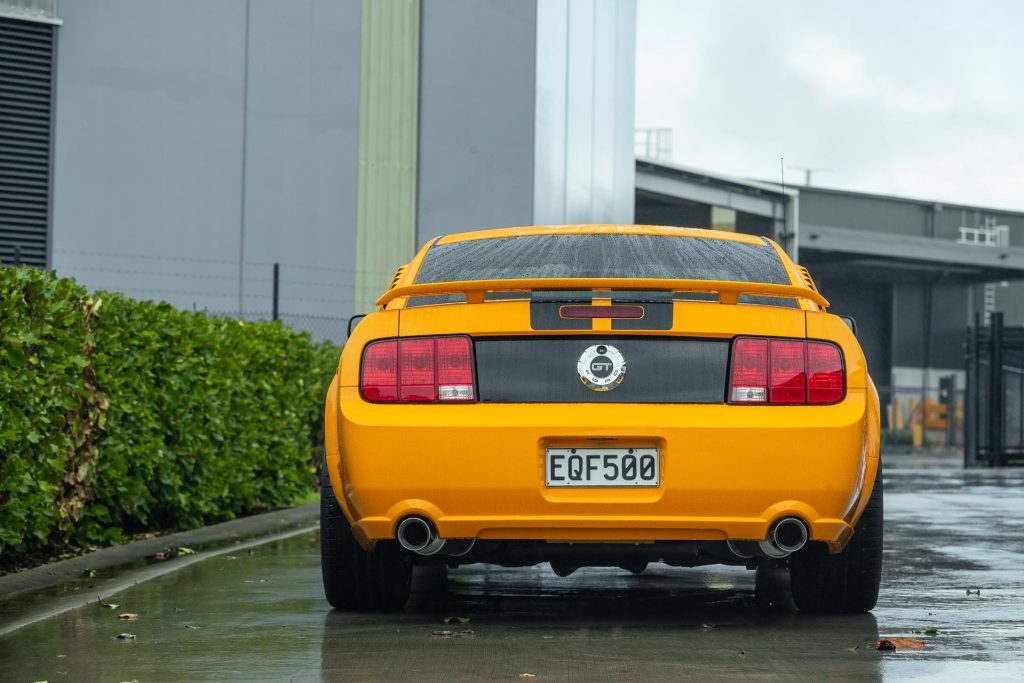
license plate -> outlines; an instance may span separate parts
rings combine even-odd
[[[545,474],[547,487],[657,487],[660,483],[659,452],[658,448],[546,448]]]

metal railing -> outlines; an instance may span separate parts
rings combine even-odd
[[[1006,328],[1003,323],[1003,313],[993,312],[989,326],[981,325],[981,315],[976,315],[975,325],[969,328],[966,355],[967,377],[967,395],[964,426],[965,462],[967,466],[987,465],[991,466],[1024,465],[1024,328]]]

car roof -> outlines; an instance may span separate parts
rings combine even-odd
[[[631,234],[686,237],[709,239],[717,239],[752,244],[767,244],[765,239],[755,235],[698,228],[643,225],[598,224],[575,224],[573,225],[545,225],[501,228],[449,234],[438,239],[436,244],[446,244],[463,241],[511,237],[546,235],[620,234]]]

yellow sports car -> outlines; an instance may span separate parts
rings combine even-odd
[[[583,566],[610,566],[641,573],[651,561],[680,567],[719,564],[789,568],[794,602],[804,611],[865,612],[876,604],[881,569],[882,525],[878,397],[850,322],[830,313],[809,274],[772,241],[758,236],[696,229],[625,225],[503,228],[435,238],[397,272],[374,312],[358,322],[345,346],[326,400],[326,449],[321,515],[323,581],[328,602],[341,610],[398,608],[408,599],[412,566],[423,563],[525,566],[546,562],[562,577]]]

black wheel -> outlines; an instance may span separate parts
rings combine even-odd
[[[365,551],[354,538],[350,526],[333,492],[325,467],[321,491],[321,551],[323,584],[326,598],[332,607],[342,610],[396,610],[401,608],[409,599],[412,571],[412,561],[396,541],[379,541],[373,551]]]
[[[794,602],[801,611],[824,613],[862,613],[872,610],[877,602],[881,575],[883,538],[883,486],[880,468],[871,496],[847,546],[838,555],[829,555],[824,543],[810,543],[802,550],[792,556],[790,563],[791,584]]]

